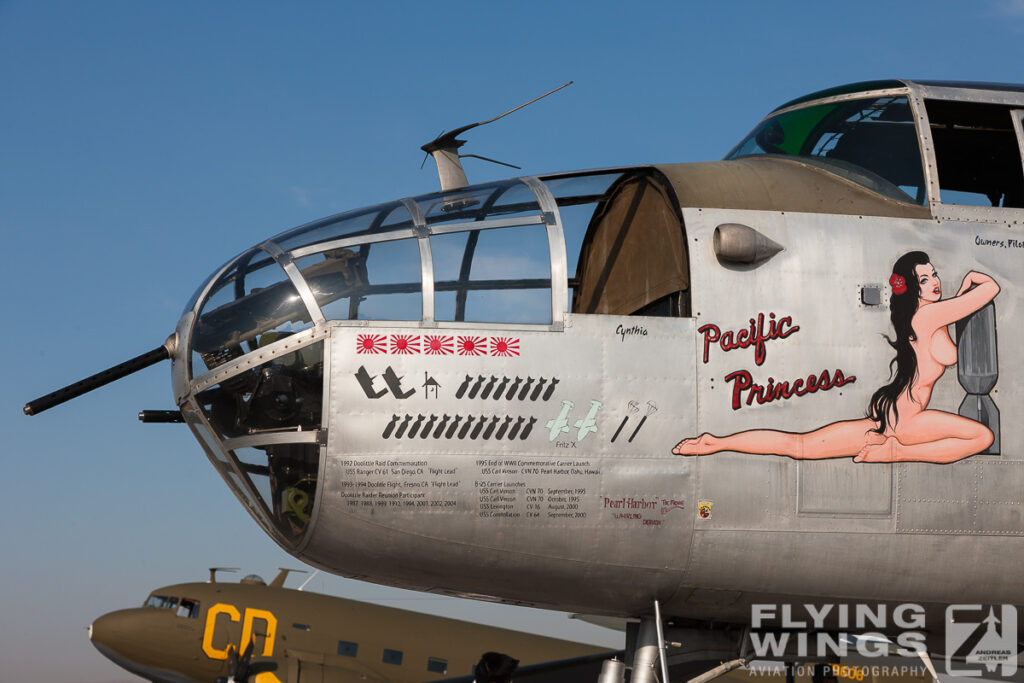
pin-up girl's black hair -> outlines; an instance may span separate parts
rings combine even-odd
[[[917,356],[910,342],[917,340],[910,323],[918,308],[920,288],[915,271],[916,266],[929,263],[930,259],[924,251],[913,251],[905,254],[896,261],[890,281],[892,289],[890,301],[890,318],[896,334],[895,340],[886,338],[896,351],[896,356],[890,364],[891,382],[878,389],[871,398],[867,415],[879,425],[875,431],[882,434],[889,425],[893,426],[898,422],[897,398],[910,387],[917,375]]]

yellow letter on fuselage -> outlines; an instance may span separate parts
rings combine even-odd
[[[216,649],[213,645],[213,633],[216,626],[216,619],[219,614],[227,614],[230,620],[236,622],[241,621],[241,616],[238,610],[234,606],[225,604],[218,603],[209,608],[207,614],[202,645],[203,652],[211,659],[218,660],[224,660],[228,659],[228,650],[227,646],[222,650]]]
[[[266,623],[265,636],[262,654],[256,656],[261,656],[268,657],[272,656],[277,623],[276,617],[270,611],[246,608],[240,647],[243,651],[248,644],[252,636],[253,626],[254,619],[261,619]]]

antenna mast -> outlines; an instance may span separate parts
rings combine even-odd
[[[461,162],[462,157],[474,157],[518,168],[514,166],[476,155],[460,155],[458,151],[467,141],[456,139],[458,135],[475,127],[491,123],[570,85],[574,82],[570,81],[529,101],[488,120],[465,125],[447,133],[443,133],[430,142],[422,146],[422,150],[434,158],[437,168],[442,191],[457,190],[469,184]]]

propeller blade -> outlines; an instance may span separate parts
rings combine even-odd
[[[246,680],[248,675],[249,663],[253,653],[254,645],[254,638],[251,638],[239,660],[239,669],[235,677],[242,681]]]

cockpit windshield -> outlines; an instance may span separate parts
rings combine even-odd
[[[176,609],[178,602],[178,598],[156,595],[155,594],[148,597],[145,603],[145,607],[152,607],[164,609]]]
[[[200,610],[200,603],[196,600],[186,598],[170,597],[153,594],[147,598],[144,604],[145,607],[150,607],[171,610],[179,617],[190,618],[197,618]]]
[[[803,162],[818,166],[892,199],[924,205],[927,201],[922,162],[914,120],[907,98],[902,96],[885,96],[825,103],[785,110],[764,120],[726,156],[727,160],[762,155],[796,157]]]

